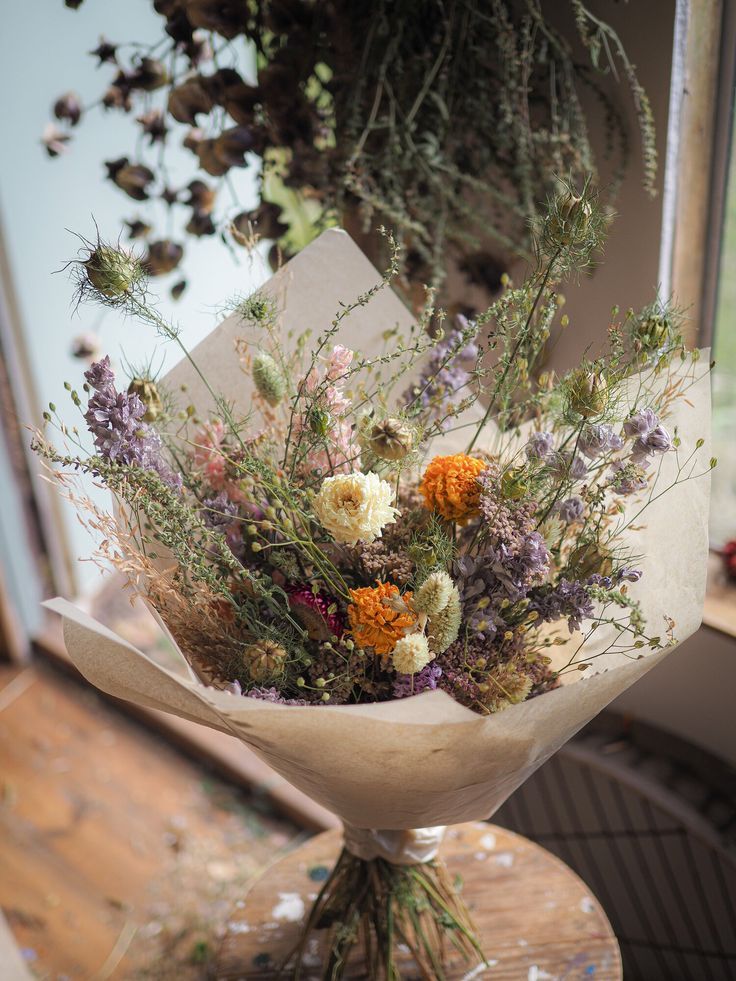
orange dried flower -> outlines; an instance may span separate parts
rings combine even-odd
[[[347,610],[352,636],[359,647],[374,649],[378,655],[385,656],[391,652],[400,638],[416,624],[416,616],[407,609],[400,611],[401,603],[395,601],[403,599],[409,601],[412,596],[412,592],[405,592],[402,597],[396,584],[377,582],[376,587],[365,587],[350,590],[351,602]]]
[[[465,520],[479,513],[479,505],[481,488],[477,478],[488,465],[484,460],[462,454],[435,457],[428,465],[419,488],[429,509],[434,509],[447,520]]]

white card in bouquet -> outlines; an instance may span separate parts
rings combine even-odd
[[[343,307],[352,303],[380,283],[382,277],[346,232],[338,229],[328,229],[271,277],[257,292],[276,303],[284,345],[289,349],[302,332],[311,331],[312,340],[328,327]],[[206,378],[214,380],[217,393],[226,401],[246,408],[253,391],[251,377],[244,371],[236,352],[236,344],[244,335],[244,322],[237,312],[227,318],[190,352],[192,359]],[[339,343],[365,354],[377,354],[386,347],[385,332],[395,330],[407,335],[415,318],[389,285],[377,292],[366,306],[359,306],[350,312],[341,323]],[[175,399],[182,385],[186,386],[183,404],[194,404],[201,416],[213,410],[211,395],[190,362],[182,360],[163,377],[163,383]]]

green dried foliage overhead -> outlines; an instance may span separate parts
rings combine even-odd
[[[406,247],[405,272],[409,283],[441,282],[449,254],[472,279],[489,272],[484,257],[528,252],[531,225],[559,176],[578,182],[598,171],[584,105],[603,115],[609,164],[605,193],[612,200],[628,163],[631,140],[621,111],[626,99],[633,100],[638,121],[644,188],[653,195],[657,163],[650,103],[616,33],[578,0],[555,4],[538,0],[371,0],[367,2],[299,0],[229,3],[218,0],[153,0],[162,19],[163,36],[154,48],[101,41],[93,54],[112,75],[98,105],[132,115],[140,131],[127,156],[106,161],[107,177],[135,202],[158,201],[163,210],[185,211],[178,233],[199,236],[221,234],[229,245],[250,247],[259,236],[279,243],[280,256],[289,257],[328,224],[343,223],[358,234],[388,223]],[[156,236],[153,213],[128,222],[131,236],[147,240],[147,269],[154,275],[174,271],[184,254],[176,241]],[[51,155],[67,152],[73,129],[88,113],[75,93],[58,98],[44,144]],[[262,161],[261,204],[247,211],[219,192],[230,171],[258,159]],[[170,187],[166,174],[166,146],[177,137],[192,154],[192,179],[186,188]],[[621,83],[614,101],[607,75]]]

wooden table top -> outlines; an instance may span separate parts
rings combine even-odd
[[[604,911],[583,881],[557,858],[533,842],[504,829],[483,822],[450,827],[440,852],[452,877],[461,876],[463,897],[470,909],[490,965],[484,969],[450,956],[446,976],[459,981],[480,978],[526,981],[620,981],[622,974],[619,947]],[[302,920],[335,861],[341,846],[341,834],[335,830],[320,834],[284,857],[258,880],[230,916],[214,972],[218,981],[278,978],[277,969],[296,942]],[[319,951],[314,947],[303,974],[304,979],[319,978]],[[358,958],[348,977],[352,979],[367,978]],[[410,979],[418,976],[408,963],[401,976]]]

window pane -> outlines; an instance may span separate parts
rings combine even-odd
[[[732,145],[725,209],[714,341],[714,356],[717,361],[713,379],[713,454],[718,457],[718,465],[713,474],[711,509],[711,537],[713,546],[719,548],[726,540],[736,537],[736,410],[736,154]]]

